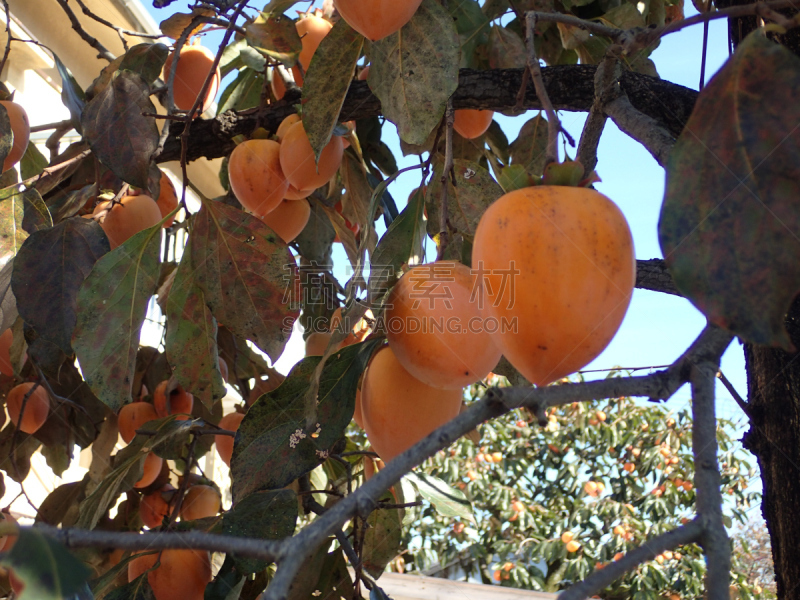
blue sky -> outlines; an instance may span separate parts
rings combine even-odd
[[[690,344],[704,327],[704,318],[687,300],[644,290],[636,290],[628,313],[618,334],[609,346],[587,369],[609,369],[615,366],[630,367],[660,366],[673,362]],[[595,187],[616,202],[625,214],[633,233],[637,259],[662,258],[657,236],[657,222],[664,190],[664,172],[644,148],[621,132],[609,120],[599,147],[597,171],[603,181]],[[666,37],[652,57],[662,78],[694,89],[698,89],[703,38],[703,26],[694,26]],[[728,56],[727,24],[722,20],[712,21],[709,30],[706,81],[720,68]],[[746,379],[741,345],[735,341],[723,358],[722,370],[742,395],[746,395]],[[399,178],[390,189],[401,210],[410,191],[419,184],[418,173],[414,172]],[[743,414],[724,387],[718,385],[718,411],[721,416],[735,420],[743,420]],[[537,113],[532,111],[514,118],[497,115],[497,120],[511,141],[525,122]],[[395,130],[388,122],[384,129],[384,139],[395,152],[400,167],[416,164],[416,156],[403,158]],[[559,113],[563,124],[575,139],[579,138],[586,115],[581,113]],[[186,11],[187,2],[176,2],[167,8],[158,10],[145,0],[148,10],[158,23],[174,12]],[[302,356],[302,345],[295,339],[278,365],[287,368]],[[690,395],[686,386],[669,403],[676,410],[682,408]],[[347,260],[342,250],[333,253],[338,272],[342,272]],[[221,33],[208,35],[204,43],[211,47],[221,39]],[[304,9],[312,3],[301,2],[296,7]],[[696,12],[687,2],[687,15]],[[603,372],[586,377],[604,377]]]

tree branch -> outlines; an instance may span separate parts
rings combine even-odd
[[[100,58],[113,62],[116,57],[101,43],[97,39],[86,32],[83,28],[79,20],[68,4],[68,0],[56,0],[68,17],[72,27],[80,36],[87,43],[98,51]]]
[[[288,90],[283,100],[262,109],[251,109],[240,112],[229,111],[208,120],[196,120],[192,127],[187,156],[189,162],[201,157],[216,158],[228,155],[235,146],[231,139],[237,135],[249,135],[258,124],[274,132],[285,117],[295,112],[294,106],[302,100],[298,90]],[[619,85],[635,109],[650,117],[675,138],[679,135],[690,115],[697,97],[697,92],[679,85],[645,75],[625,71],[620,78]],[[454,108],[490,109],[501,112],[514,110],[523,77],[523,69],[478,71],[463,68],[460,73],[459,86],[452,98]],[[570,65],[542,68],[542,78],[555,110],[586,112],[591,109],[595,98],[594,76],[597,68],[592,65]],[[380,101],[371,93],[366,82],[355,81],[351,84],[340,115],[340,120],[344,121],[382,115]],[[183,128],[180,123],[174,122],[163,152],[158,156],[158,163],[180,159],[180,137]],[[532,85],[526,87],[521,109],[541,109],[542,105]]]
[[[633,570],[639,565],[653,559],[664,551],[683,545],[697,542],[703,534],[703,525],[698,518],[678,528],[646,541],[640,546],[627,553],[619,560],[610,563],[600,570],[596,571],[582,581],[573,585],[558,595],[558,600],[581,600],[591,597],[607,587],[624,574]]]
[[[691,376],[693,366],[704,361],[718,360],[733,338],[732,334],[709,324],[688,350],[668,369],[645,376],[602,380],[576,384],[568,384],[538,388],[525,387],[491,388],[482,399],[394,459],[354,493],[341,500],[323,515],[286,542],[285,554],[275,578],[263,596],[263,600],[283,600],[301,564],[300,558],[332,536],[342,524],[356,516],[366,517],[376,506],[380,495],[428,457],[448,446],[483,422],[500,416],[515,408],[526,407],[543,418],[545,407],[624,396],[643,396],[653,399],[666,399],[676,392]]]
[[[625,94],[604,105],[604,111],[622,131],[643,145],[661,166],[665,166],[670,152],[675,142],[675,138],[654,119],[636,109]]]
[[[637,267],[636,288],[650,290],[678,296],[683,296],[675,285],[673,278],[667,269],[664,259],[651,259],[649,260],[637,260]]]

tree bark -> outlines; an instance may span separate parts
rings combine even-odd
[[[295,106],[302,100],[299,92],[289,90],[282,101],[261,110],[251,109],[240,112],[229,111],[208,120],[197,119],[192,123],[187,145],[187,160],[192,161],[202,157],[212,159],[228,155],[235,145],[231,138],[238,135],[249,135],[258,125],[274,132],[285,117],[295,112]],[[532,84],[528,85],[521,107],[517,107],[517,96],[522,83],[522,69],[480,71],[462,68],[459,79],[459,86],[453,97],[454,108],[471,108],[488,109],[513,114],[519,110],[540,109],[541,105]],[[620,79],[620,87],[637,110],[655,120],[658,125],[677,138],[693,109],[697,94],[694,90],[656,78],[626,71]],[[557,110],[589,112],[595,99],[594,78],[596,65],[570,65],[544,68],[542,74],[550,99]],[[377,97],[372,94],[366,82],[355,81],[351,84],[340,115],[340,121],[346,121],[381,115],[381,104]],[[177,122],[172,125],[163,153],[157,158],[159,163],[180,159],[182,124]]]
[[[800,534],[800,364],[798,354],[751,344],[745,344],[745,355],[748,384],[750,427],[743,440],[744,446],[756,456],[760,470],[763,487],[762,512],[770,535],[776,579],[778,597],[785,600],[800,598],[800,562],[797,557]],[[786,320],[787,329],[794,346],[800,349],[800,301],[795,300]]]

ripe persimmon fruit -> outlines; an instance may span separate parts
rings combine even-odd
[[[27,382],[16,386],[9,391],[6,400],[6,406],[10,420],[20,431],[30,434],[35,433],[44,423],[48,417],[50,405],[49,395],[44,387],[33,382]],[[25,400],[25,407],[20,423],[20,415]],[[29,394],[27,402],[24,398]]]
[[[10,348],[13,342],[13,333],[11,328],[7,328],[0,336],[0,373],[11,378],[14,374],[10,356]]]
[[[322,356],[327,348],[333,334],[325,332],[312,332],[306,340],[305,347],[305,356]]]
[[[500,360],[501,352],[484,326],[479,307],[479,297],[476,291],[477,282],[469,267],[453,261],[440,261],[414,267],[405,273],[391,291],[386,302],[385,322],[388,340],[396,357],[408,372],[427,385],[444,389],[460,389],[486,377]]]
[[[454,130],[465,139],[473,139],[481,136],[487,131],[493,119],[494,112],[490,110],[459,109],[454,112]]]
[[[282,239],[287,244],[296,238],[303,230],[308,222],[310,217],[311,209],[309,202],[305,200],[282,200],[276,208],[267,214],[259,218]]]
[[[607,346],[620,326],[629,305],[635,281],[636,264],[631,233],[623,214],[610,199],[591,189],[560,186],[536,186],[510,192],[491,205],[481,218],[475,234],[472,259],[472,270],[482,279],[483,314],[496,318],[500,326],[492,338],[505,357],[531,382],[541,386],[557,380],[585,366]]]
[[[167,484],[158,490],[143,496],[139,505],[139,515],[144,525],[150,529],[154,529],[161,526],[164,519],[169,517],[173,513],[172,501],[175,490],[173,486]]]
[[[284,197],[285,200],[299,200],[304,199],[311,195],[314,191],[314,189],[303,190],[299,190],[290,184],[288,189]]]
[[[163,463],[163,459],[151,452],[146,455],[144,462],[143,475],[140,480],[135,483],[133,487],[139,489],[149,487],[157,478],[161,471]]]
[[[225,464],[230,467],[230,463],[232,455],[234,443],[234,437],[226,435],[215,435],[215,441],[217,452]],[[219,428],[230,431],[237,431],[244,417],[244,413],[234,412],[227,415],[223,416],[219,423]]]
[[[334,0],[334,5],[343,19],[354,29],[372,41],[376,41],[394,33],[398,31],[411,20],[423,0]]]
[[[304,71],[307,71],[311,62],[312,58],[324,37],[329,33],[333,26],[331,22],[317,15],[311,13],[300,17],[296,23],[296,30],[301,39],[302,45],[302,49],[299,56],[299,61],[302,66]],[[302,86],[302,76],[300,81],[296,80],[297,84]]]
[[[15,165],[22,157],[27,149],[29,143],[30,133],[30,125],[26,111],[18,104],[12,101],[0,101],[0,103],[6,110],[10,123],[13,134],[13,138],[12,147],[3,162],[2,171],[3,173]]]
[[[342,332],[349,330],[347,337],[340,343],[340,349],[364,341],[372,331],[369,321],[374,320],[374,316],[371,310],[367,309],[365,315],[356,323],[352,327],[348,327],[349,323],[342,323],[342,307],[335,310],[331,317],[329,329],[333,332],[338,331]]]
[[[299,191],[313,190],[327,183],[335,174],[341,164],[343,153],[342,137],[333,136],[330,141],[323,149],[317,165],[315,155],[301,120],[290,127],[282,139],[280,146],[280,164],[283,172],[288,182]]]
[[[211,580],[211,567],[210,556],[207,551],[187,549],[170,549],[157,553],[136,557],[128,565],[128,581],[132,581],[149,570],[160,560],[159,566],[147,573],[147,578],[156,600],[203,600],[206,586]]]
[[[257,216],[262,217],[277,207],[283,199],[289,187],[289,183],[282,169],[279,157],[282,145],[272,140],[254,139],[239,144],[230,155],[228,163],[228,172],[231,188],[242,206]]]
[[[108,237],[111,249],[115,249],[137,233],[156,225],[163,219],[159,205],[148,195],[128,195],[123,197],[109,210],[109,202],[103,202],[97,205],[94,212],[96,214],[103,210],[108,210],[100,225]]]
[[[160,189],[159,196],[156,202],[161,214],[161,218],[163,219],[174,210],[178,207],[178,199],[176,190],[170,178],[163,171],[160,180]],[[165,228],[170,227],[174,221],[174,216],[165,222],[162,227]]]
[[[168,380],[164,380],[158,385],[153,395],[153,405],[158,416],[163,417],[171,415],[179,415],[176,420],[188,420],[193,408],[193,394],[186,392],[178,383],[168,395],[166,392]]]
[[[217,515],[221,508],[221,498],[219,493],[215,488],[205,485],[194,485],[187,490],[182,503],[180,515],[183,521],[193,520],[210,517]]]
[[[118,416],[118,427],[120,435],[125,443],[130,443],[136,435],[136,430],[141,428],[145,423],[160,418],[153,405],[149,403],[140,401],[127,404],[120,409]]]
[[[291,127],[296,123],[300,122],[300,115],[294,113],[287,116],[280,124],[275,134],[275,135],[279,142],[280,142]]]
[[[197,44],[184,46],[181,50],[176,69],[173,92],[175,106],[180,110],[187,111],[191,109],[199,97],[206,79],[211,71],[215,58],[214,54],[208,49]],[[216,70],[200,106],[200,113],[205,112],[212,104],[219,88],[221,77],[219,65]],[[168,83],[171,72],[174,54],[170,54],[164,66],[164,81]]]
[[[458,416],[461,406],[462,390],[442,390],[426,385],[409,374],[395,356],[392,348],[387,346],[380,349],[372,358],[364,375],[361,398],[363,424],[371,445],[384,461],[388,462],[412,446],[437,428]]]

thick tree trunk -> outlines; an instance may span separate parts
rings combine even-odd
[[[770,534],[777,585],[778,598],[784,600],[800,598],[800,561],[798,557],[798,543],[800,532],[800,354],[746,344],[745,352],[749,402],[750,428],[743,440],[745,447],[757,457],[763,485],[762,513]],[[800,301],[795,301],[785,323],[795,348],[800,348]]]

